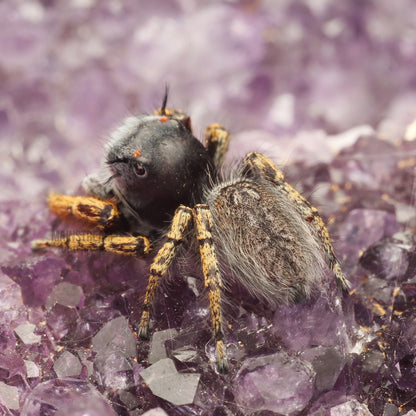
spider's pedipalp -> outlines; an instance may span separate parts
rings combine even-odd
[[[170,229],[166,236],[167,240],[162,246],[155,257],[150,268],[150,274],[146,292],[141,320],[138,329],[138,336],[145,339],[149,338],[149,327],[150,313],[156,292],[161,280],[168,270],[168,269],[175,257],[178,247],[182,242],[187,231],[192,221],[192,210],[184,206],[179,206],[176,211],[172,220]]]
[[[71,216],[80,221],[96,226],[98,229],[103,230],[107,229],[113,226],[118,219],[120,214],[115,204],[107,200],[105,201],[94,197],[74,196],[63,195],[54,193],[50,193],[48,200],[48,204],[51,211],[60,217],[66,217]]]
[[[208,290],[212,320],[214,337],[216,342],[217,358],[217,367],[219,372],[224,373],[228,371],[229,367],[225,346],[223,341],[224,337],[222,322],[221,293],[222,284],[214,245],[212,237],[212,219],[210,210],[207,205],[199,204],[194,207],[193,214],[194,222],[196,227],[204,278],[205,286]]]
[[[310,226],[313,227],[321,242],[327,257],[327,262],[331,269],[334,273],[337,284],[343,291],[348,291],[350,284],[348,280],[344,275],[337,259],[326,227],[316,208],[311,205],[309,201],[284,180],[284,175],[276,165],[267,157],[256,152],[252,152],[246,156],[243,162],[243,172],[247,175],[259,179],[264,179],[275,186],[292,201],[294,202],[299,212]]]

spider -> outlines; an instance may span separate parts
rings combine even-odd
[[[217,357],[217,370],[225,374],[229,368],[224,340],[221,303],[222,289],[225,283],[236,282],[242,285],[256,298],[273,306],[290,303],[306,298],[322,284],[323,269],[328,266],[332,269],[338,286],[345,291],[349,289],[349,282],[343,274],[333,249],[328,232],[317,210],[287,182],[278,167],[266,156],[253,152],[248,154],[234,172],[225,179],[221,169],[231,136],[221,124],[212,124],[205,130],[205,146],[192,135],[190,118],[180,110],[166,108],[167,91],[161,108],[152,115],[140,115],[127,118],[113,134],[105,149],[105,160],[98,174],[87,176],[83,183],[84,188],[89,196],[73,196],[50,194],[48,201],[51,211],[60,217],[72,217],[96,227],[102,234],[67,235],[57,239],[32,241],[33,250],[54,247],[72,250],[100,250],[118,254],[142,257],[151,253],[153,246],[159,247],[151,265],[138,333],[141,338],[149,339],[149,320],[156,291],[182,246],[190,250],[199,251],[205,286],[208,292]]]

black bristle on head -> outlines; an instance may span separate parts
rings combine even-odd
[[[166,115],[166,113],[165,113],[168,97],[169,89],[167,84],[165,87],[165,92],[161,108],[161,115]]]

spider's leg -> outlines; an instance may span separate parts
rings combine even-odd
[[[230,136],[229,132],[220,124],[215,123],[208,126],[205,130],[205,137],[206,147],[211,158],[217,170],[222,164],[229,146]]]
[[[314,228],[322,243],[327,256],[328,262],[335,276],[337,284],[343,291],[347,291],[350,287],[350,283],[343,273],[339,262],[337,259],[326,227],[316,208],[311,205],[309,201],[305,198],[289,184],[285,181],[283,173],[280,170],[271,160],[264,155],[253,152],[248,154],[243,162],[243,172],[256,177],[263,178],[277,186],[287,197],[295,203],[301,214]]]
[[[149,241],[146,237],[140,236],[135,237],[129,236],[109,235],[105,236],[93,234],[74,234],[70,235],[61,235],[59,238],[46,240],[36,240],[32,241],[32,250],[39,250],[49,248],[56,248],[65,249],[73,251],[104,251],[116,254],[137,256],[141,257],[145,256],[151,252],[151,245]]]
[[[92,197],[76,196],[70,196],[51,193],[48,198],[48,204],[51,211],[59,217],[66,217],[71,216],[78,220],[91,224],[101,230],[105,230],[114,225],[120,214],[115,204],[111,201],[107,201]]]
[[[218,267],[211,231],[212,227],[212,220],[211,213],[208,206],[200,204],[195,206],[193,213],[194,221],[197,231],[197,238],[199,242],[202,265],[205,282],[205,286],[209,292],[209,297],[213,326],[213,331],[215,340],[218,359],[217,364],[218,371],[222,373],[227,372],[229,368],[224,341],[224,336],[222,324],[221,293],[222,282]]]
[[[175,212],[169,232],[167,234],[167,241],[162,245],[154,259],[150,269],[150,275],[145,296],[142,315],[138,330],[139,337],[147,339],[149,336],[149,323],[151,307],[152,307],[156,291],[162,278],[166,273],[169,267],[174,259],[178,249],[184,238],[186,232],[192,220],[192,210],[184,206],[179,206]]]

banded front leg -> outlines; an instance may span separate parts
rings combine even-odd
[[[106,236],[84,233],[86,234],[73,234],[52,239],[41,239],[32,241],[31,246],[33,250],[40,250],[50,248],[56,248],[74,251],[104,251],[117,254],[141,257],[148,255],[151,251],[151,243],[146,237],[140,236],[135,237],[131,236],[108,235]]]

